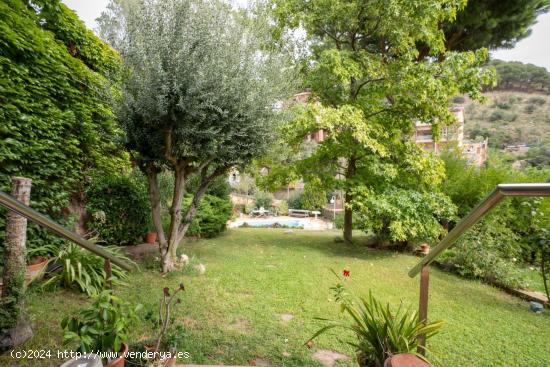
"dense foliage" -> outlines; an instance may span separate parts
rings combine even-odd
[[[127,272],[116,265],[112,263],[112,277],[108,280],[104,267],[104,259],[85,249],[73,243],[68,243],[58,248],[52,260],[63,266],[43,286],[58,285],[68,289],[75,289],[90,295],[99,294],[106,286],[106,282],[110,281],[113,284],[121,284],[121,281],[127,278]],[[128,263],[133,263],[130,259],[124,256],[117,247],[104,247],[105,250]]]
[[[226,230],[226,226],[232,215],[232,203],[228,197],[222,198],[210,194],[206,194],[200,204],[197,213],[193,219],[191,225],[186,234],[186,236],[195,236],[209,238],[215,237]],[[191,202],[192,198],[188,195],[184,200],[184,207],[188,207]]]
[[[136,312],[142,307],[139,305],[132,307],[122,299],[114,295],[111,290],[105,290],[93,297],[93,303],[86,308],[79,311],[77,315],[61,319],[61,327],[64,329],[63,344],[77,344],[79,352],[83,353],[114,352],[120,352],[122,344],[126,342],[131,331],[130,327],[138,321]]]
[[[306,182],[312,177],[318,177],[327,189],[342,189],[346,195],[344,238],[351,241],[352,214],[354,198],[353,190],[360,186],[367,192],[377,195],[392,186],[424,192],[435,191],[443,175],[441,162],[405,137],[412,135],[415,121],[431,122],[436,136],[443,126],[454,122],[454,116],[448,108],[448,102],[452,96],[465,92],[475,99],[481,98],[482,85],[493,82],[492,70],[479,68],[487,59],[486,49],[473,52],[455,52],[447,50],[440,26],[442,22],[451,22],[459,9],[455,1],[351,1],[335,1],[275,0],[274,13],[281,27],[294,29],[300,26],[306,30],[311,49],[304,70],[307,86],[311,87],[316,102],[298,108],[295,117],[284,129],[284,141],[293,146],[299,146],[308,135],[323,129],[327,135],[312,154],[294,165],[294,173],[303,176]],[[445,54],[436,62],[422,58],[418,49],[419,44],[426,45],[430,58]]]
[[[283,97],[288,81],[284,59],[276,50],[265,48],[265,34],[259,27],[264,23],[241,12],[236,12],[226,2],[198,0],[156,0],[145,2],[111,3],[99,21],[102,35],[120,52],[125,68],[118,116],[127,134],[127,147],[132,153],[147,176],[154,222],[161,251],[161,267],[164,272],[173,270],[177,247],[191,224],[206,190],[216,178],[225,175],[233,166],[246,164],[254,157],[264,152],[273,130],[272,123],[276,116],[275,103]],[[169,231],[164,232],[161,219],[161,204],[158,192],[158,176],[162,166],[174,172],[174,194],[170,212],[171,220]],[[200,183],[189,206],[185,210],[181,207],[186,181],[193,175],[198,175]]]
[[[257,208],[263,208],[267,210],[269,210],[271,207],[273,203],[273,195],[267,192],[263,191],[259,191],[255,194],[254,199],[256,207]]]
[[[115,79],[119,63],[119,59],[115,51],[101,41],[59,0],[33,1],[41,10],[22,0],[0,1],[0,121],[0,190],[8,191],[10,176],[24,176],[32,179],[31,207],[57,217],[66,206],[71,196],[78,193],[90,172],[95,169],[112,171],[122,164],[116,138],[119,134],[110,105],[110,78]]]
[[[150,207],[146,185],[143,179],[131,176],[120,175],[116,176],[94,176],[91,183],[86,191],[87,200],[86,209],[91,217],[86,226],[105,243],[114,245],[138,243],[151,228]]]
[[[530,149],[545,146],[550,142],[550,126],[549,122],[550,106],[550,96],[540,93],[529,93],[517,91],[490,91],[485,93],[488,103],[480,104],[469,101],[465,102],[465,111],[466,115],[465,132],[471,139],[488,138],[489,147],[501,149],[511,145],[528,145]],[[540,154],[545,152],[540,150],[531,152],[539,157],[533,161],[533,165],[539,165],[546,158]]]
[[[388,189],[387,191],[377,195],[371,195],[367,192],[358,191],[354,209],[358,217],[358,227],[366,231],[375,233],[381,242],[398,242],[411,245],[423,243],[435,244],[442,235],[446,234],[444,225],[456,219],[456,208],[447,195],[435,192],[419,192],[414,190],[394,189]]]
[[[447,49],[456,50],[474,50],[485,47],[490,49],[505,48],[512,48],[520,40],[530,35],[530,29],[536,22],[539,15],[548,11],[550,4],[549,0],[468,0],[464,8],[457,12],[456,19],[443,23]]]
[[[461,238],[455,246],[442,255],[441,261],[450,268],[465,276],[484,279],[509,286],[522,286],[523,282],[517,271],[518,264],[538,264],[540,260],[540,245],[545,229],[550,227],[550,200],[546,198],[508,198],[502,202]],[[463,217],[499,183],[522,182],[550,182],[550,171],[533,169],[517,170],[493,157],[489,161],[486,167],[477,168],[469,165],[454,154],[449,153],[443,156],[446,166],[446,177],[442,186],[443,190],[452,200],[458,208],[459,217]]]
[[[303,191],[301,198],[301,205],[302,209],[313,211],[320,211],[324,208],[327,203],[327,195],[325,190],[322,184],[320,179],[312,179],[305,183]]]
[[[546,68],[530,64],[525,64],[517,61],[509,62],[498,60],[492,60],[488,65],[495,67],[497,74],[497,84],[495,89],[504,90],[515,90],[527,92],[533,92],[550,93],[550,72],[546,70]]]

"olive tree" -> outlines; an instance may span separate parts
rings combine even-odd
[[[215,179],[226,174],[231,167],[244,165],[264,151],[271,137],[277,117],[276,103],[284,98],[288,78],[285,57],[272,47],[266,48],[265,32],[259,27],[266,22],[256,20],[246,12],[234,10],[230,5],[218,0],[112,0],[107,10],[99,19],[101,35],[120,53],[125,67],[118,116],[126,132],[128,149],[147,177],[153,222],[158,234],[162,272],[168,272],[174,269],[177,249],[192,221],[203,196]],[[173,197],[170,209],[170,224],[166,233],[162,226],[158,176],[163,169],[172,170],[174,177]],[[182,207],[186,181],[193,175],[198,176],[199,183],[192,193],[190,206]]]

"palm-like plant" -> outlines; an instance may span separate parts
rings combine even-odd
[[[384,305],[369,292],[368,298],[362,297],[355,301],[351,301],[345,296],[343,286],[339,285],[332,289],[336,290],[336,300],[340,302],[342,311],[353,319],[351,324],[339,321],[317,318],[319,320],[331,322],[312,335],[311,340],[333,328],[342,328],[350,330],[356,335],[356,341],[348,343],[356,349],[359,366],[368,367],[382,367],[386,359],[398,353],[411,353],[416,354],[420,336],[425,335],[427,339],[436,334],[442,326],[442,321],[427,323],[420,321],[417,312],[412,312],[400,305],[394,313],[389,304]]]
[[[47,281],[44,286],[57,283],[66,288],[76,288],[89,295],[98,294],[105,286],[106,281],[109,280],[115,284],[119,283],[127,277],[127,272],[114,264],[112,266],[112,278],[106,279],[107,275],[104,269],[104,259],[77,245],[72,243],[68,243],[58,249],[54,259],[62,266],[61,270]],[[105,246],[104,249],[113,255],[129,263],[133,263],[130,259],[121,254],[119,248],[112,246]]]

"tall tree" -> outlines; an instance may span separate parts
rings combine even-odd
[[[446,39],[445,44],[448,49],[460,51],[473,50],[485,47],[490,49],[511,48],[520,40],[530,35],[532,26],[536,23],[538,15],[548,12],[550,5],[550,0],[469,0],[464,8],[457,13],[456,19],[444,22],[443,27]]]
[[[455,119],[448,107],[448,98],[459,93],[468,93],[474,99],[480,99],[482,84],[491,82],[494,76],[492,71],[479,68],[487,58],[486,49],[475,52],[447,52],[440,24],[453,19],[462,2],[450,0],[377,0],[373,1],[325,0],[316,1],[298,0],[273,0],[275,16],[281,28],[305,28],[311,45],[311,50],[305,73],[307,81],[319,103],[311,103],[296,114],[296,118],[286,127],[287,141],[299,144],[306,135],[321,129],[327,131],[328,138],[320,143],[313,155],[298,161],[295,167],[307,179],[307,175],[322,176],[325,184],[341,187],[345,191],[344,239],[352,241],[353,211],[358,192],[361,198],[388,190],[392,187],[411,188],[424,192],[435,191],[444,173],[439,159],[424,151],[410,139],[416,121],[431,122],[436,136],[441,126],[454,123]],[[427,45],[429,58],[419,59],[418,43]],[[434,57],[445,53],[445,58],[436,63]]]
[[[193,0],[155,0],[113,1],[100,20],[101,34],[119,51],[126,68],[119,116],[127,134],[127,146],[147,176],[154,224],[158,233],[162,272],[171,271],[175,265],[176,251],[195,215],[203,195],[216,178],[226,174],[231,167],[244,164],[263,152],[272,134],[276,114],[275,103],[282,99],[288,79],[283,55],[265,50],[262,30],[257,28],[262,23],[235,11],[227,4],[221,1]],[[175,179],[169,229],[165,232],[162,225],[158,180],[158,173],[165,168],[172,170]],[[198,176],[199,183],[194,191],[191,204],[184,208],[182,204],[186,181],[193,175]]]

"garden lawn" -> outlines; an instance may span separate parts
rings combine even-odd
[[[406,273],[419,259],[412,256],[383,251],[373,251],[361,246],[349,246],[335,241],[338,232],[314,232],[295,230],[289,235],[282,229],[234,229],[215,239],[186,242],[181,246],[194,262],[206,264],[206,272],[203,276],[189,270],[173,273],[164,278],[151,267],[151,261],[142,264],[142,271],[132,274],[127,287],[119,287],[116,291],[130,301],[143,303],[146,310],[154,311],[164,286],[174,287],[182,281],[187,287],[175,312],[176,321],[185,325],[184,348],[192,357],[179,363],[245,365],[257,358],[269,360],[273,366],[321,366],[310,358],[317,349],[331,349],[353,357],[353,349],[346,344],[349,334],[338,331],[318,338],[311,350],[303,345],[321,325],[313,317],[339,318],[340,314],[329,289],[337,280],[330,270],[350,269],[351,276],[345,281],[350,288],[364,295],[370,291],[381,300],[396,305],[402,301],[414,308],[418,305],[418,279],[410,279]],[[446,321],[442,332],[428,342],[430,358],[436,366],[548,366],[550,362],[550,311],[537,315],[529,311],[528,304],[487,285],[431,269],[429,315],[431,320],[442,319]],[[31,291],[28,302],[36,335],[24,349],[61,349],[62,333],[59,326],[60,318],[87,303],[86,297],[68,291],[42,292]],[[51,359],[16,362],[6,356],[0,358],[0,365],[59,366],[59,361]],[[135,328],[132,336],[134,340],[150,336],[150,323],[145,321]],[[338,366],[354,366],[353,359],[339,362]],[[293,315],[291,321],[282,321],[280,314]]]

